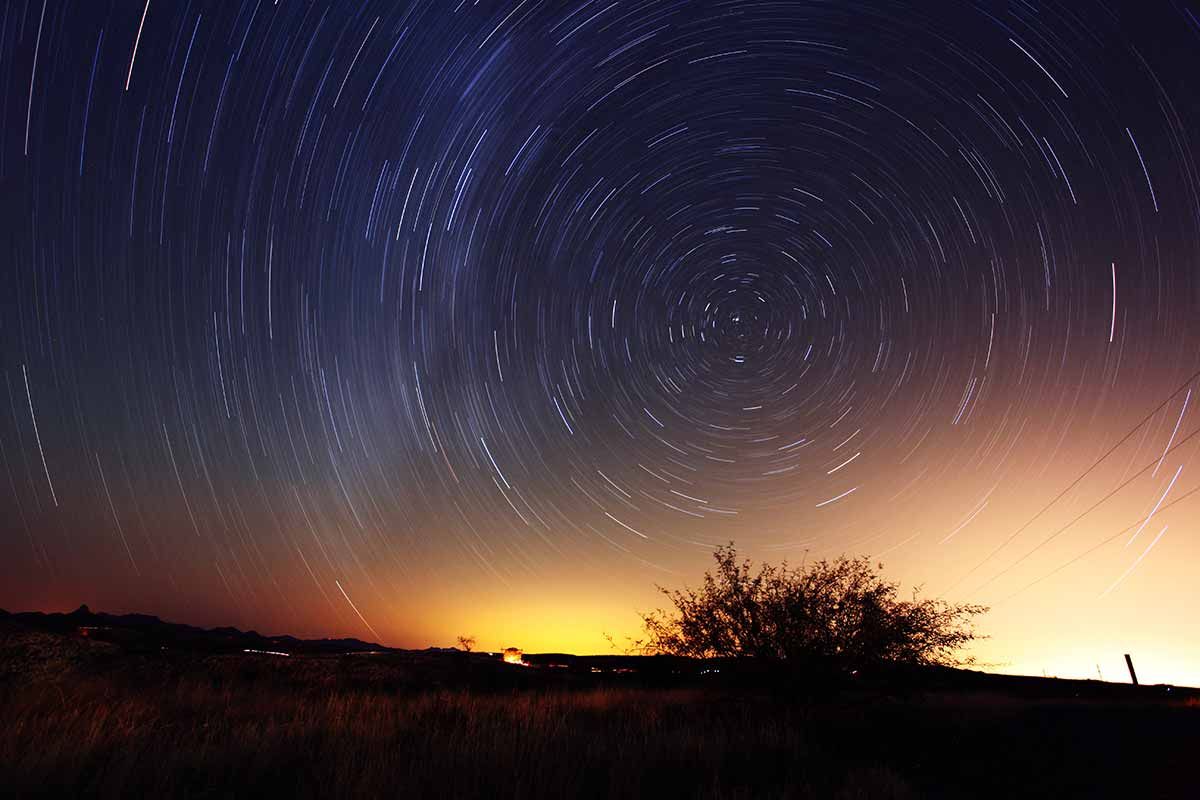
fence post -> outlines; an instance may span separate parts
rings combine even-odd
[[[1139,685],[1135,670],[1131,658],[1129,654],[1125,654],[1124,656],[1133,685]]]

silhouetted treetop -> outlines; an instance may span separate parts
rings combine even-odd
[[[659,587],[675,608],[642,614],[646,638],[638,643],[646,652],[698,657],[744,657],[785,661],[792,665],[851,672],[865,667],[893,664],[961,666],[974,661],[960,656],[963,647],[976,638],[971,619],[988,609],[979,605],[950,603],[937,599],[898,599],[898,584],[885,581],[879,573],[883,566],[864,558],[841,558],[808,562],[800,566],[762,564],[755,573],[748,559],[740,560],[732,543],[715,551],[716,571],[706,572],[701,587],[672,590]]]

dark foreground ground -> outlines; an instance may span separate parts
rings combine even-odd
[[[283,657],[212,646],[183,648],[124,632],[9,617],[0,619],[0,794],[9,797],[484,797],[493,798],[704,797],[723,798],[1200,797],[1200,702],[1188,691],[941,672],[833,689],[741,674],[727,666],[611,659],[530,658],[542,666],[508,666],[487,655],[428,652],[310,652]]]

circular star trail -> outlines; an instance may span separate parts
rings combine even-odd
[[[1106,587],[1164,607],[1179,602],[1172,566],[1198,557],[1184,533],[1187,506],[1166,507],[1191,487],[1191,388],[1171,395],[1196,369],[1200,197],[1194,143],[1200,15],[1181,2],[1128,11],[1100,3],[548,2],[28,2],[0,10],[3,221],[3,550],[9,605],[93,601],[276,628],[367,633],[392,642],[447,637],[477,609],[550,585],[566,616],[597,607],[629,611],[640,587],[695,574],[713,546],[730,541],[767,558],[848,552],[880,555],[934,590],[1018,590],[1133,523],[1099,558],[1040,583],[1032,602],[1048,610],[1068,595],[1093,614]],[[1019,527],[1154,409],[1156,413],[1027,530]],[[1054,531],[1129,477],[1136,479],[1078,526]]]

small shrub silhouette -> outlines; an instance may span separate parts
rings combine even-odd
[[[644,652],[703,658],[726,657],[786,662],[788,666],[843,674],[886,665],[923,665],[964,666],[975,661],[961,656],[961,648],[978,637],[972,626],[972,618],[987,611],[983,605],[953,604],[937,599],[898,599],[898,584],[885,581],[880,574],[881,564],[872,565],[869,559],[843,557],[806,563],[800,566],[762,564],[755,574],[748,559],[740,560],[732,543],[714,551],[716,570],[706,573],[699,589],[671,590],[659,587],[674,608],[642,613],[645,637],[634,644]]]

